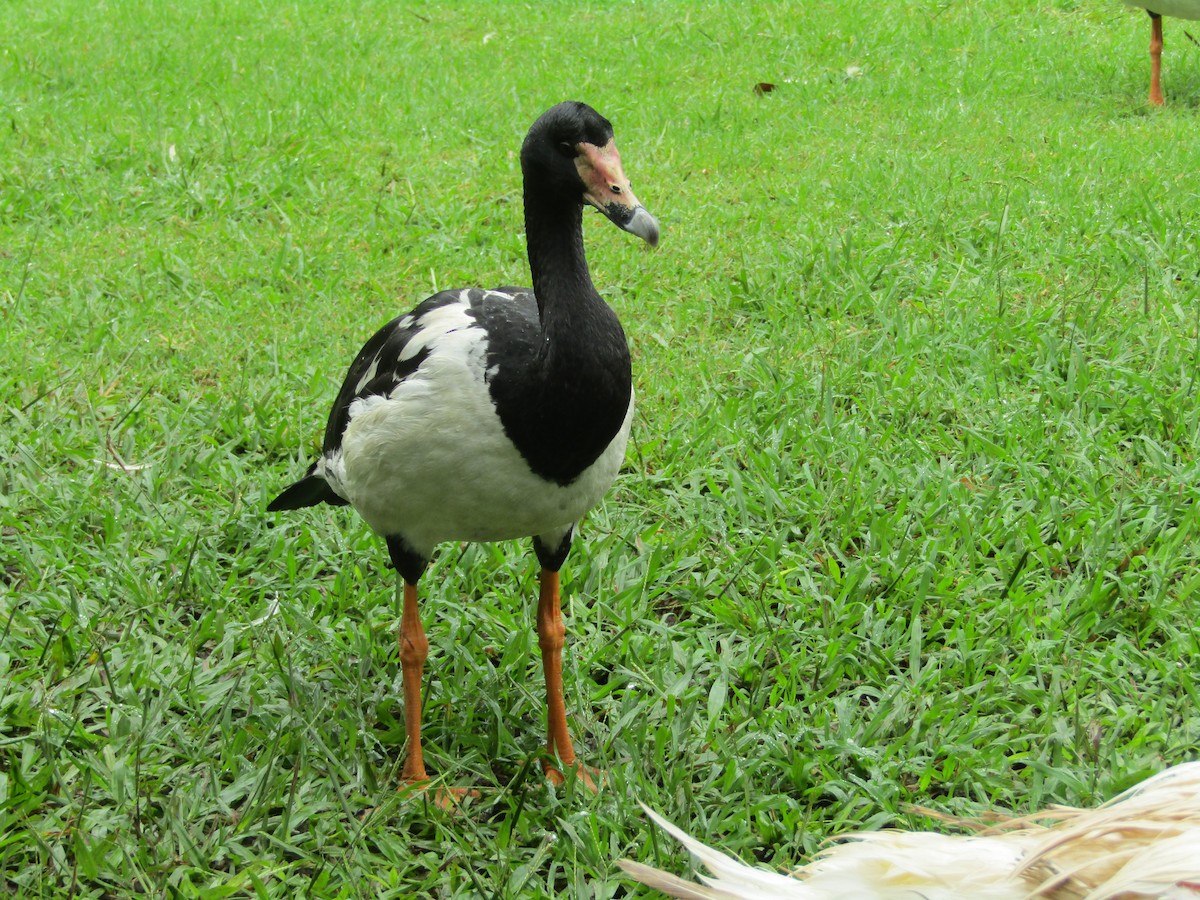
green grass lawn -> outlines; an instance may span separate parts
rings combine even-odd
[[[612,863],[624,855],[683,871],[683,856],[651,836],[637,799],[745,857],[784,867],[848,828],[928,825],[907,803],[963,814],[1093,802],[1199,750],[1200,352],[1200,53],[1168,19],[1163,110],[1147,108],[1149,23],[1117,2],[832,3],[550,2],[16,2],[0,9],[0,887],[21,897],[614,897],[636,895]],[[564,571],[568,711],[582,758],[608,772],[603,792],[549,788],[539,775],[545,716],[534,626],[536,565],[528,544],[445,546],[421,585],[430,644],[424,739],[431,772],[480,794],[455,814],[396,789],[404,747],[393,579],[383,545],[346,509],[265,515],[264,504],[311,460],[344,370],[366,336],[436,288],[526,282],[516,151],[530,121],[563,98],[586,99],[614,122],[627,174],[665,229],[657,252],[589,216],[592,273],[631,337],[639,406],[625,472],[588,519]]]

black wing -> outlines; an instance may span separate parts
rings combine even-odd
[[[289,486],[267,505],[267,511],[292,510],[315,505],[323,502],[336,506],[347,506],[349,502],[335,493],[322,476],[315,475],[315,464],[305,477]]]

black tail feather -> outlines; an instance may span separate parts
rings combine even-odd
[[[321,476],[311,473],[287,488],[268,504],[267,511],[275,511],[292,510],[324,503],[336,506],[349,505],[347,501],[335,493]]]

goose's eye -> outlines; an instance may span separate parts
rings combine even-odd
[[[566,157],[573,157],[575,154],[575,147],[569,142],[563,141],[558,144],[558,149],[561,154]]]

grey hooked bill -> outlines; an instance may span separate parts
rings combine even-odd
[[[643,206],[637,206],[629,220],[621,226],[624,230],[641,238],[652,246],[657,246],[660,232],[658,221]]]

